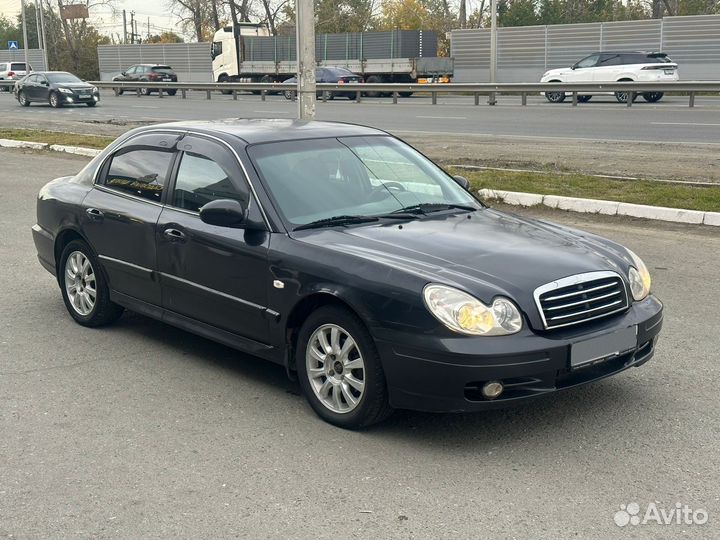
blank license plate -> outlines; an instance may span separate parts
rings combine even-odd
[[[576,368],[614,357],[633,349],[637,347],[637,327],[633,326],[628,328],[588,340],[576,343],[571,346],[571,368]]]

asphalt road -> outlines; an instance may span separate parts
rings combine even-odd
[[[551,213],[550,218],[612,237],[639,252],[654,273],[654,289],[666,306],[665,326],[655,359],[639,369],[520,408],[469,415],[437,415],[401,412],[368,432],[344,432],[317,419],[282,369],[141,316],[127,314],[113,327],[93,330],[77,326],[66,313],[56,283],[37,262],[29,230],[35,219],[34,199],[39,188],[52,177],[77,171],[85,161],[75,158],[2,150],[0,313],[0,537],[48,537],[435,538],[707,538],[720,536],[720,403],[718,399],[720,284],[720,236],[712,229]],[[669,511],[678,503],[708,512],[706,525],[615,525],[613,517],[620,507],[636,501],[642,509],[652,502]]]
[[[689,109],[686,97],[669,97],[657,104],[648,104],[641,99],[630,109],[617,103],[613,96],[595,96],[591,102],[573,108],[569,103],[551,104],[539,96],[530,97],[528,107],[521,107],[519,96],[501,96],[497,106],[472,106],[473,97],[441,97],[434,107],[428,97],[400,98],[397,106],[389,99],[366,99],[360,104],[341,98],[331,102],[318,104],[318,119],[362,123],[396,132],[421,134],[432,133],[469,134],[518,138],[541,138],[558,139],[558,144],[572,144],[571,140],[618,141],[720,144],[720,99],[712,97],[698,97],[696,109]],[[205,100],[205,93],[189,93],[186,101],[178,95],[161,99],[155,96],[141,98],[128,94],[117,97],[105,89],[100,105],[93,110],[81,105],[58,110],[51,109],[48,105],[34,104],[28,109],[21,108],[11,94],[0,94],[0,113],[6,125],[43,120],[55,120],[99,122],[146,122],[237,117],[260,118],[295,118],[297,105],[279,96],[269,96],[264,103],[259,96],[246,94],[233,101],[231,96],[214,94],[211,101]]]

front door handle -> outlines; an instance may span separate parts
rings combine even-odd
[[[184,242],[187,236],[181,231],[173,228],[169,228],[164,230],[163,234],[167,238],[172,242]]]
[[[100,221],[103,219],[104,215],[102,211],[98,209],[94,208],[88,208],[87,207],[86,212],[90,219],[94,221]]]

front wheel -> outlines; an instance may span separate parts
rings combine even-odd
[[[31,104],[25,92],[21,90],[18,94],[18,102],[19,102],[21,106],[27,107]]]
[[[52,92],[49,97],[49,103],[51,107],[55,108],[59,108],[62,106],[62,102],[60,97],[57,92]]]
[[[93,327],[103,326],[115,321],[123,313],[123,308],[110,300],[109,289],[97,258],[87,244],[81,240],[73,240],[63,249],[58,266],[58,273],[59,283],[66,308],[75,321],[84,326]]]
[[[373,340],[362,321],[350,311],[335,305],[320,308],[311,314],[301,328],[296,353],[296,365],[300,384],[307,399],[314,411],[324,420],[341,428],[356,429],[382,421],[393,412],[389,404],[385,378],[380,358]]]
[[[590,101],[592,99],[592,95],[579,95],[578,98],[578,102],[582,103],[586,103]]]
[[[168,89],[167,91],[166,89],[166,94],[170,96],[175,96],[177,93],[177,89]]]
[[[643,97],[646,102],[653,103],[660,101],[664,95],[664,93],[662,92],[649,92],[647,93],[643,93]]]
[[[296,92],[291,90],[285,90],[283,93],[284,97],[288,100],[294,100]]]
[[[143,96],[149,96],[151,92],[152,91],[148,88],[143,88],[145,87],[141,88],[140,89],[140,95]]]
[[[93,101],[89,102],[88,102],[85,104],[89,107],[95,107],[97,104],[97,102]]]

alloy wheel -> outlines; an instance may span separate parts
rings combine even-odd
[[[80,251],[73,251],[67,258],[65,265],[65,287],[67,295],[73,308],[79,315],[86,316],[91,313],[94,308],[97,297],[97,287],[95,273],[91,263],[85,254]]]
[[[310,385],[315,395],[324,407],[333,412],[341,414],[353,411],[359,404],[365,392],[365,366],[362,355],[354,338],[340,326],[333,324],[324,324],[315,330],[309,339],[306,351],[306,369]]]

